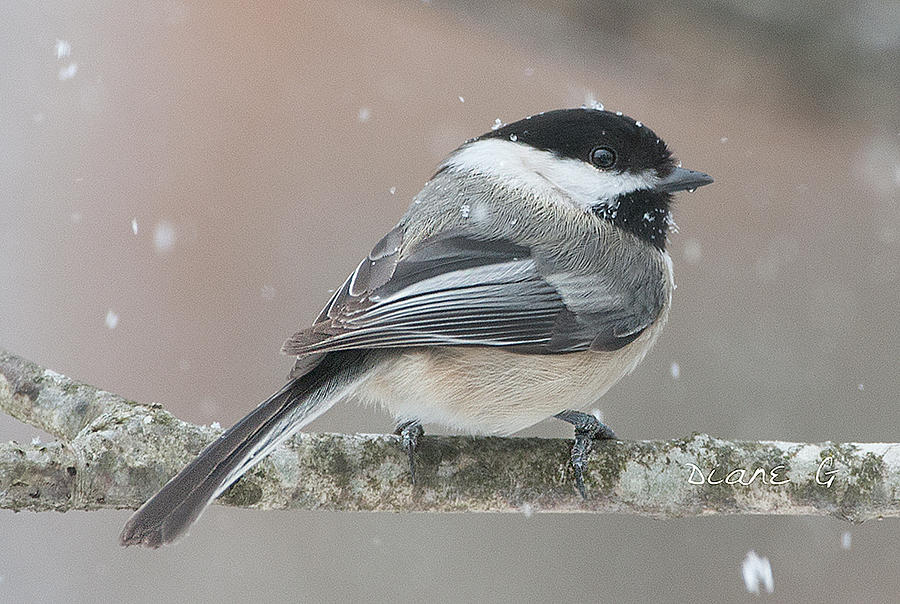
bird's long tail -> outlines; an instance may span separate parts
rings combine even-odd
[[[362,354],[356,351],[330,353],[311,371],[292,380],[224,433],[130,517],[120,536],[121,545],[142,545],[155,548],[173,541],[186,531],[210,502],[223,492],[270,452],[273,448],[328,409],[361,377],[365,370]]]

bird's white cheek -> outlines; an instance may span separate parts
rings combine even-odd
[[[603,206],[612,208],[621,196],[639,190],[652,188],[657,182],[655,174],[651,171],[632,173],[607,172],[599,170],[588,164],[574,160],[542,167],[542,175],[565,193],[576,206],[586,209],[596,209]]]
[[[613,205],[618,197],[637,190],[651,188],[659,181],[652,169],[636,173],[599,170],[589,163],[577,159],[560,157],[552,153],[519,143],[497,139],[488,139],[467,145],[448,159],[445,165],[455,170],[469,171],[488,175],[509,188],[547,199],[555,203],[561,203],[587,210]]]

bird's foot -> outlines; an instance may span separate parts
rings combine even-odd
[[[593,448],[594,440],[612,439],[616,437],[612,430],[593,415],[573,410],[566,410],[554,416],[573,425],[575,429],[575,439],[571,454],[571,462],[575,475],[576,487],[583,499],[587,497],[584,483],[584,471],[586,467],[588,457]]]
[[[425,434],[421,424],[416,420],[411,420],[402,423],[397,426],[393,434],[400,435],[400,443],[403,449],[407,452],[411,480],[414,485],[416,480],[414,455],[418,442],[418,438]]]

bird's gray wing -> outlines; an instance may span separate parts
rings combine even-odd
[[[398,227],[383,238],[337,291],[312,326],[293,335],[284,343],[284,352],[303,356],[336,350],[444,345],[504,346],[521,352],[556,353],[584,350],[615,350],[634,340],[655,318],[662,304],[654,301],[658,296],[630,290],[620,271],[578,273],[559,270],[529,247],[501,239],[482,240],[459,230],[437,235],[419,243],[401,259],[402,232]]]

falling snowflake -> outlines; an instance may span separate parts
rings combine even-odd
[[[702,259],[702,247],[699,241],[692,238],[685,241],[684,248],[684,256],[688,264],[695,265]]]
[[[751,549],[742,563],[742,575],[747,591],[756,594],[760,593],[760,583],[765,588],[767,593],[772,593],[774,589],[774,582],[772,570],[769,560],[767,558],[759,556]]]
[[[57,60],[70,56],[71,52],[71,47],[70,43],[64,40],[57,39],[55,47],[56,50]]]
[[[78,63],[73,62],[68,65],[64,67],[59,68],[58,75],[58,79],[61,81],[65,81],[74,78],[78,70]]]
[[[176,237],[176,233],[172,224],[166,221],[160,221],[156,226],[154,230],[154,243],[157,253],[165,253],[171,250],[175,243]]]

